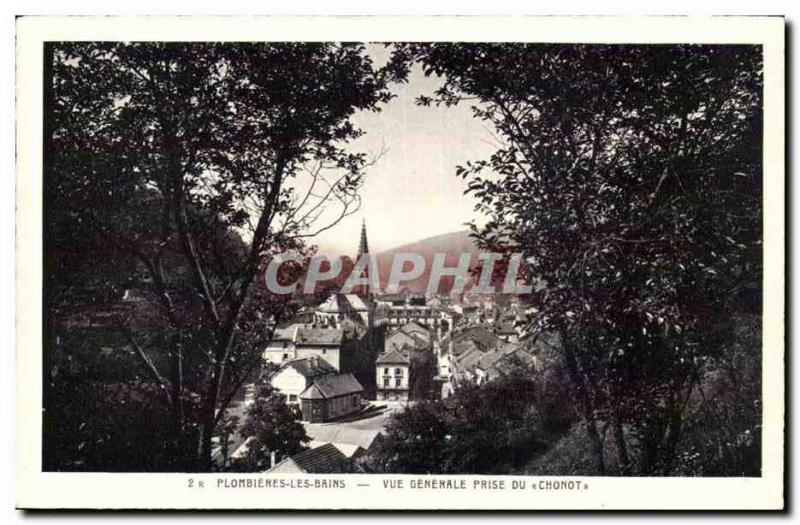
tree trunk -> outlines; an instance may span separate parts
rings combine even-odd
[[[593,404],[588,391],[580,373],[574,351],[567,335],[566,330],[560,330],[567,370],[571,380],[576,389],[581,405],[581,410],[586,427],[590,442],[590,450],[597,465],[598,475],[605,475],[606,469],[603,450],[603,446],[598,429],[597,422],[594,412]]]
[[[612,420],[614,440],[618,455],[622,474],[627,476],[630,472],[630,461],[626,441],[625,442],[624,430],[615,410],[613,413],[613,422]]]

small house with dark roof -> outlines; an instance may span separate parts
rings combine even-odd
[[[336,373],[336,369],[325,360],[317,356],[313,356],[305,358],[297,359],[287,362],[270,377],[270,383],[278,392],[286,397],[287,403],[294,404],[299,403],[299,396],[304,391],[317,379],[324,376]]]
[[[409,395],[410,365],[411,364],[409,358],[398,350],[394,349],[380,355],[376,361],[376,374],[377,396],[378,400],[385,401],[398,401],[407,400]]]
[[[362,386],[353,375],[349,374],[326,375],[317,379],[299,395],[303,420],[315,423],[324,422],[344,416],[360,410],[364,390]]]
[[[352,463],[337,447],[329,443],[318,447],[304,451],[283,460],[267,471],[267,473],[298,473],[319,474],[342,473],[349,473],[353,471]]]

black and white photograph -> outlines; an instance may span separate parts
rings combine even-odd
[[[783,434],[783,391],[767,395],[765,388],[782,386],[782,371],[765,366],[765,351],[782,361],[783,335],[768,349],[764,327],[770,310],[782,330],[782,304],[766,304],[765,279],[775,278],[782,290],[782,236],[765,252],[765,207],[784,203],[766,198],[766,134],[765,45],[734,38],[729,42],[403,40],[47,39],[41,43],[41,120],[28,123],[41,133],[40,191],[41,251],[40,358],[28,377],[41,381],[38,464],[42,474],[180,474],[179,489],[222,498],[225,490],[265,490],[303,479],[310,490],[406,490],[481,494],[510,491],[534,495],[585,493],[607,478],[764,480],[768,447],[765,424]]]

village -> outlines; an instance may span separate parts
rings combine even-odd
[[[302,306],[293,319],[273,327],[270,339],[263,351],[259,381],[266,382],[291,407],[299,411],[304,429],[311,440],[307,449],[293,456],[281,458],[272,454],[268,473],[320,473],[369,472],[366,459],[380,442],[386,425],[393,415],[422,400],[437,402],[447,398],[462,384],[488,382],[518,366],[537,368],[540,364],[539,350],[547,343],[528,332],[528,314],[518,300],[509,299],[499,305],[492,295],[463,293],[455,294],[429,294],[408,292],[382,293],[362,284],[350,293],[333,293],[319,304]],[[246,456],[252,437],[236,436],[227,458],[218,450],[214,457],[221,466]],[[242,419],[255,394],[256,385],[252,382],[243,387],[240,401],[229,408],[230,413]],[[358,257],[368,253],[366,225],[362,225]]]

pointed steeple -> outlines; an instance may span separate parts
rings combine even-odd
[[[369,254],[365,220],[362,218],[362,226],[358,251],[356,261],[359,261],[364,254]],[[363,298],[368,299],[371,297],[371,291],[369,285],[358,285],[353,292]],[[369,277],[369,269],[368,267],[363,270],[362,277]]]
[[[367,238],[365,219],[362,219],[362,226],[359,246],[358,253],[358,258],[363,254],[369,253]]]

